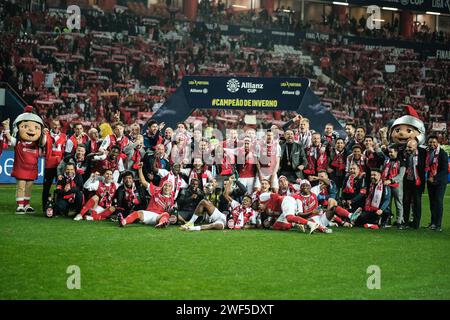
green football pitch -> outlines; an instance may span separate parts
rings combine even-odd
[[[395,228],[375,230],[334,228],[334,234],[305,234],[292,231],[287,232],[263,230],[183,232],[173,225],[166,230],[137,224],[121,228],[111,222],[76,221],[61,217],[49,219],[40,214],[15,216],[15,186],[0,186],[0,299],[256,299],[450,299],[450,192],[448,187],[444,205],[443,232],[437,232],[426,229],[400,231]],[[367,283],[374,283],[370,265],[379,267],[380,289],[369,289]],[[426,193],[423,198],[423,210],[422,227],[429,223],[429,202]],[[32,204],[36,209],[40,207],[40,186],[34,186]],[[69,289],[67,284],[74,284],[74,276],[79,274],[80,289]],[[70,273],[70,266],[78,266],[79,273]]]

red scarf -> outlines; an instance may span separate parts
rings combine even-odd
[[[388,159],[386,163],[381,175],[383,181],[388,180],[392,180],[392,178],[398,175],[399,169],[399,161],[395,159],[393,163],[391,159]],[[392,183],[388,186],[395,187],[399,187],[399,183]]]
[[[345,186],[343,190],[343,193],[353,194],[355,192],[354,187],[354,183],[355,177],[354,175],[350,175]]]
[[[133,161],[133,165],[132,168],[136,170],[138,170],[139,163],[141,162],[141,153],[139,149],[135,149],[131,159]],[[155,160],[156,162],[156,159]]]
[[[383,191],[383,182],[380,178],[380,180],[377,184],[373,183],[372,183],[370,187],[370,191],[366,199],[365,204],[364,210],[367,211],[371,212],[375,212],[379,210],[382,199]]]
[[[344,155],[344,151],[338,152],[336,149],[334,157],[330,165],[340,171],[345,171],[346,165],[345,167]]]
[[[139,204],[139,200],[135,193],[136,189],[134,183],[132,187],[133,188],[124,188],[125,190],[125,198],[128,203],[129,206],[132,207]]]
[[[428,148],[426,158],[425,172],[429,172],[429,177],[434,177],[437,175],[438,163],[438,158],[440,150],[440,149],[439,145],[434,151],[433,159],[431,159],[431,155],[432,149],[430,148]]]

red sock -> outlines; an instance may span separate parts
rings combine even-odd
[[[139,213],[136,211],[135,211],[129,215],[125,218],[126,224],[131,224],[138,219],[139,219]]]
[[[103,220],[99,214],[94,210],[91,210],[91,217],[94,218],[92,219],[96,221],[99,220]]]
[[[278,221],[273,224],[273,229],[276,230],[290,230],[292,228],[292,224],[291,223],[279,222]]]
[[[161,217],[158,223],[159,224],[160,224],[164,223],[168,221],[170,216],[169,215],[168,213],[164,213],[160,215],[162,216]]]
[[[29,205],[30,201],[30,198],[24,198],[23,203],[24,201],[24,206],[25,206]]]
[[[342,225],[343,224],[343,220],[338,216],[337,217],[335,214],[334,219],[338,224]]]
[[[101,213],[97,215],[102,219],[99,220],[104,220],[109,217],[113,212],[114,214],[114,209],[109,208],[105,210]]]
[[[287,221],[292,223],[293,222],[305,225],[307,225],[307,220],[298,216],[290,215],[289,214],[286,218]]]
[[[21,199],[22,200],[16,200],[16,201],[19,207],[20,206],[24,206],[25,204],[25,200]]]
[[[83,207],[80,212],[81,216],[84,216],[88,210],[92,208],[95,204],[95,202],[93,198],[89,199],[88,201]]]
[[[335,209],[335,213],[340,216],[343,217],[348,218],[351,213],[345,209],[339,206],[338,205]]]

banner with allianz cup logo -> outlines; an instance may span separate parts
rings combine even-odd
[[[16,184],[16,179],[10,175],[13,169],[14,159],[14,152],[9,150],[4,150],[0,158],[0,184]],[[39,184],[43,184],[44,168],[44,158],[40,157],[38,164],[38,177],[35,183]]]

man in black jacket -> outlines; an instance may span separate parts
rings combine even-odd
[[[277,176],[281,176],[283,175],[287,177],[288,181],[293,182],[299,178],[303,178],[303,170],[307,164],[307,160],[305,152],[303,147],[298,143],[294,142],[294,134],[292,130],[287,130],[285,133],[285,139],[286,141],[281,144],[281,151],[280,168]]]
[[[440,147],[437,136],[431,135],[428,139],[428,147],[426,155],[425,170],[427,173],[427,185],[430,203],[431,221],[428,227],[432,230],[442,231],[441,225],[443,212],[443,202],[447,184],[448,166],[448,154]]]
[[[81,175],[76,172],[75,165],[72,163],[67,163],[65,167],[65,171],[63,175],[59,177],[57,183],[55,192],[56,196],[56,201],[54,209],[54,213],[57,215],[68,215],[70,208],[75,209],[75,213],[79,213],[82,207],[83,203],[83,196],[82,192],[83,188],[83,179]]]
[[[190,219],[196,208],[198,204],[204,197],[203,191],[200,188],[200,183],[198,179],[191,179],[190,185],[186,188],[181,190],[177,200],[178,212],[178,220],[185,224]]]
[[[404,220],[406,224],[416,229],[420,228],[421,210],[421,199],[425,186],[425,167],[426,153],[425,149],[418,147],[418,141],[414,139],[413,140],[409,140],[406,146],[406,171],[404,177],[404,196],[403,200],[404,210]],[[409,224],[409,218],[411,205],[412,205],[413,217],[413,221]]]
[[[142,187],[140,183],[136,183],[133,179],[133,173],[130,171],[125,171],[122,175],[123,184],[117,189],[115,199],[116,197],[117,204],[116,202],[117,213],[121,213],[125,218],[134,211],[145,210],[147,207],[148,202],[147,199],[147,194],[146,189]]]

